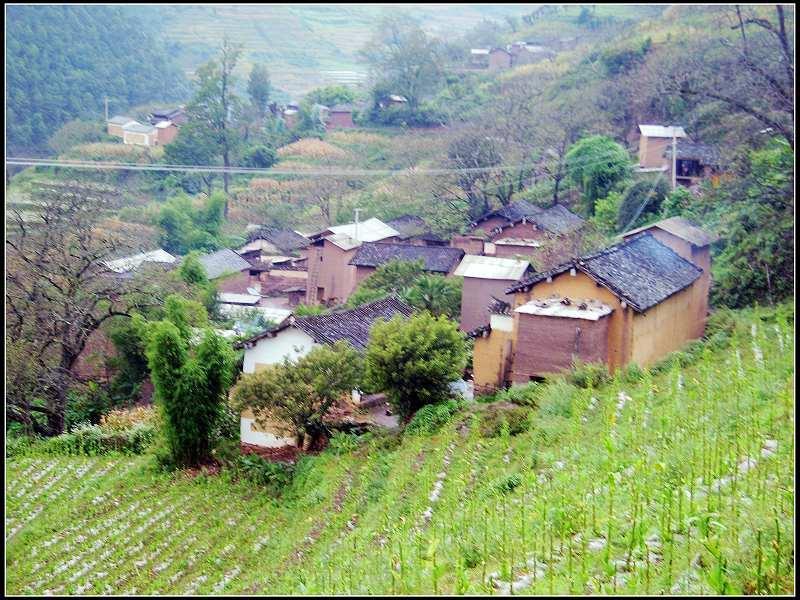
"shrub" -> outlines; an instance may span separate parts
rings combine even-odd
[[[106,432],[118,432],[128,430],[139,424],[155,424],[157,416],[155,409],[151,406],[140,406],[136,407],[123,409],[115,409],[100,418],[100,425]]]
[[[522,406],[535,407],[542,392],[546,388],[546,384],[532,382],[524,385],[514,386],[499,391],[492,397],[491,402],[506,402]]]
[[[243,166],[255,168],[268,168],[274,165],[277,161],[277,154],[273,149],[263,145],[259,145],[249,149],[244,153],[243,160]]]
[[[596,388],[612,380],[606,365],[601,363],[584,363],[577,359],[573,364],[571,369],[567,377],[568,382],[580,388]]]
[[[566,382],[562,382],[558,381],[548,386],[547,390],[547,394],[543,396],[539,410],[542,415],[557,416],[568,418],[572,416],[573,412],[573,401],[577,388]]]
[[[427,405],[420,409],[411,419],[405,429],[406,432],[412,435],[429,435],[436,432],[449,422],[453,415],[456,414],[461,407],[461,403],[455,399],[450,399],[443,402]]]
[[[480,429],[481,435],[488,438],[501,436],[505,427],[509,435],[513,436],[528,431],[531,426],[531,413],[529,409],[524,407],[498,403],[488,406],[483,413],[480,424]]]
[[[331,451],[338,455],[339,455],[351,452],[357,449],[359,445],[359,436],[344,432],[335,432],[329,442],[329,447]]]
[[[295,467],[290,463],[278,463],[269,461],[257,455],[253,454],[240,456],[238,463],[238,472],[242,477],[259,485],[272,488],[276,492],[280,491],[291,483],[294,475]]]
[[[463,335],[457,328],[457,324],[444,317],[433,317],[430,313],[424,312],[406,320],[398,316],[387,322],[378,322],[373,327],[365,358],[365,383],[372,389],[381,389],[385,391],[391,405],[402,418],[407,418],[423,406],[440,402],[450,397],[450,384],[461,376],[467,360],[467,346]]]

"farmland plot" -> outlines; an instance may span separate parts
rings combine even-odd
[[[7,465],[7,591],[14,593],[116,593],[147,594],[326,593],[663,594],[792,593],[794,583],[794,470],[793,338],[791,325],[771,315],[740,321],[730,347],[706,347],[690,365],[617,378],[600,389],[580,389],[562,382],[548,387],[527,432],[486,437],[479,425],[480,411],[466,411],[435,435],[406,436],[398,446],[378,437],[349,452],[328,451],[301,464],[291,485],[277,501],[257,487],[216,477],[154,474],[144,457],[75,458],[21,457]]]

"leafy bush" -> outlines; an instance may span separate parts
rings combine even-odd
[[[238,473],[245,478],[257,484],[265,487],[269,487],[276,491],[280,491],[291,483],[295,470],[295,466],[290,463],[281,463],[269,461],[255,454],[239,456],[238,465]]]
[[[244,166],[255,168],[268,168],[274,165],[277,161],[277,154],[273,149],[263,145],[259,145],[248,149],[244,154],[242,161]]]
[[[607,366],[601,363],[585,363],[577,359],[573,364],[567,376],[569,383],[581,388],[596,388],[610,381],[611,379]]]
[[[542,415],[557,416],[568,418],[573,415],[573,400],[578,388],[564,381],[556,381],[548,386],[547,391],[541,402],[539,411]]]
[[[157,418],[157,414],[155,410],[152,406],[140,406],[131,408],[113,410],[101,417],[100,422],[101,427],[106,431],[113,432],[118,432],[128,430],[139,424],[151,424],[155,425]]]
[[[453,398],[445,401],[434,404],[429,404],[419,409],[409,422],[404,432],[414,435],[428,435],[433,434],[450,421],[452,417],[456,414],[461,407],[461,403]]]
[[[85,423],[77,425],[69,432],[43,441],[31,447],[46,454],[65,455],[88,455],[92,456],[118,452],[129,454],[142,454],[149,448],[155,439],[156,431],[155,425],[151,423],[139,422],[128,429],[116,431],[105,429],[99,425]]]
[[[545,385],[541,383],[532,382],[524,385],[516,385],[504,390],[501,390],[495,394],[491,401],[494,402],[508,402],[522,406],[533,407],[537,404]]]
[[[405,319],[398,316],[387,322],[378,321],[373,327],[365,358],[365,382],[367,387],[384,390],[391,405],[402,418],[407,418],[423,406],[447,399],[450,395],[450,384],[461,376],[467,360],[467,348],[463,334],[457,328],[457,324],[444,317],[433,317],[430,313],[424,312]]]
[[[108,411],[111,407],[111,400],[107,392],[94,381],[89,381],[85,391],[81,391],[73,390],[68,393],[68,398],[66,412],[66,422],[67,428],[73,427],[80,423],[91,423],[96,424],[100,422],[102,415]]]
[[[531,410],[525,407],[498,403],[490,405],[486,408],[482,415],[480,425],[480,431],[482,436],[487,438],[500,436],[505,428],[509,435],[513,436],[528,431],[531,426]]]
[[[329,441],[329,447],[331,451],[338,455],[339,455],[351,452],[357,449],[359,445],[359,436],[353,434],[339,431],[341,432],[335,432]]]

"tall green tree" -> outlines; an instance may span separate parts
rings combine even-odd
[[[155,391],[155,397],[164,415],[164,429],[172,460],[176,466],[194,466],[209,459],[214,442],[213,434],[221,416],[225,394],[233,379],[234,355],[229,343],[210,330],[206,330],[201,341],[193,352],[184,333],[172,321],[160,321],[152,326],[147,351],[148,362]]]
[[[254,64],[250,73],[247,86],[247,92],[252,106],[254,107],[259,118],[263,119],[266,113],[268,107],[271,89],[271,85],[268,71],[265,65],[261,64]]]
[[[218,56],[201,67],[197,70],[198,90],[187,108],[190,121],[194,122],[198,128],[197,138],[209,144],[208,152],[221,157],[223,165],[226,169],[230,167],[235,153],[240,143],[240,134],[237,124],[241,111],[241,101],[235,93],[236,78],[233,73],[242,50],[239,46],[232,44],[226,37],[220,47]],[[227,197],[230,175],[226,170],[223,174],[224,190]],[[224,215],[228,215],[228,202],[226,197]]]
[[[415,109],[426,95],[432,93],[442,78],[442,71],[440,67],[440,47],[436,40],[427,35],[416,20],[407,15],[398,13],[383,17],[370,40],[360,53],[369,64],[374,78],[394,94],[400,94],[407,98],[410,108]]]
[[[572,182],[580,188],[582,195],[584,212],[591,217],[594,213],[594,205],[597,199],[605,197],[617,185],[631,176],[632,170],[632,161],[626,149],[607,136],[595,135],[581,139],[570,148],[565,157],[567,173]]]

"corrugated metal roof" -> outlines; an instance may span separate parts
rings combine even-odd
[[[488,55],[490,51],[488,48],[479,48],[477,49],[471,49],[470,51],[472,55]]]
[[[530,262],[506,258],[500,258],[488,256],[465,255],[461,262],[455,271],[453,275],[475,278],[516,281],[520,279],[530,267]]]
[[[105,262],[106,267],[115,272],[120,273],[125,273],[137,269],[142,263],[146,262],[165,263],[170,264],[175,263],[177,258],[162,249],[155,250]]]
[[[345,234],[333,234],[325,237],[325,239],[341,249],[347,251],[359,247],[362,243]]]
[[[673,127],[669,126],[655,125],[646,125],[640,124],[638,127],[642,135],[647,137],[664,138],[673,138]],[[682,127],[675,127],[675,138],[685,138],[687,135]]]
[[[327,230],[334,234],[341,235],[345,235],[353,239],[362,242],[371,242],[395,236],[399,236],[399,232],[385,223],[378,219],[373,217],[357,224],[353,223],[329,227]]]
[[[706,231],[690,221],[680,216],[669,218],[655,223],[634,229],[623,234],[624,239],[630,237],[640,232],[654,228],[658,228],[690,242],[696,246],[701,247],[706,246],[716,241],[719,237]]]
[[[613,309],[607,305],[594,299],[577,300],[561,297],[555,297],[546,299],[534,299],[514,310],[518,313],[542,316],[572,318],[596,321],[605,316],[609,315]]]

